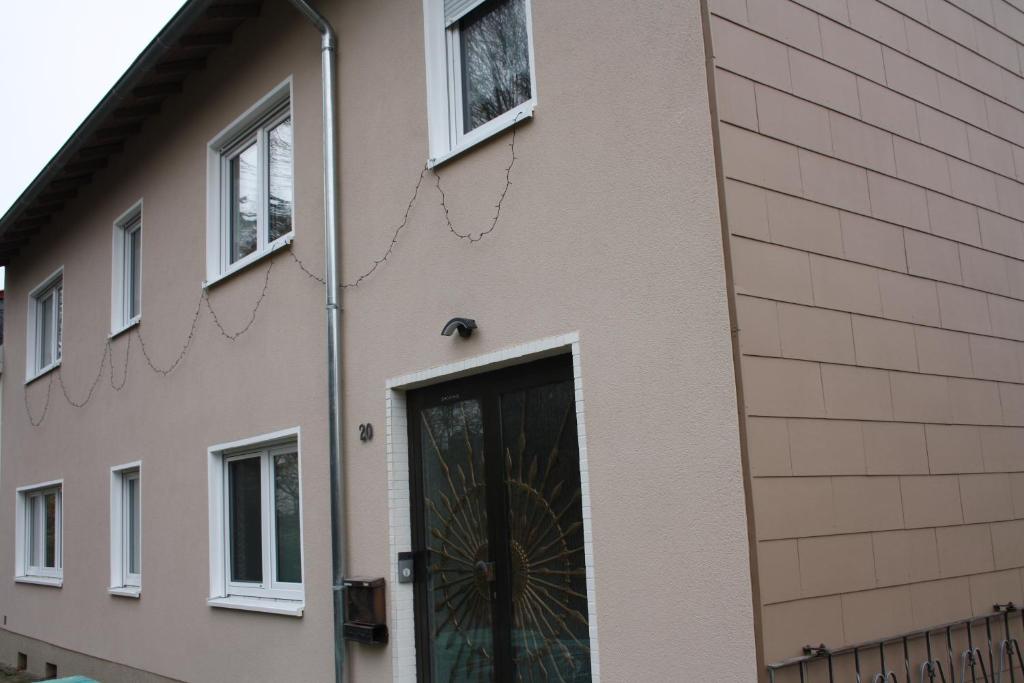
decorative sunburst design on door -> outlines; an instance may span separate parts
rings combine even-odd
[[[589,655],[589,645],[577,636],[581,629],[587,633],[588,619],[575,605],[581,601],[584,606],[588,597],[579,590],[585,576],[580,508],[581,491],[578,484],[567,492],[565,479],[555,476],[562,456],[559,445],[574,408],[574,402],[570,399],[562,417],[560,425],[543,458],[541,450],[535,450],[531,458],[527,451],[525,401],[515,446],[505,448],[505,469],[509,508],[509,531],[512,578],[513,624],[519,635],[514,645],[520,680],[574,680],[581,652]]]
[[[509,510],[510,573],[512,592],[513,647],[519,681],[574,681],[578,674],[589,680],[589,645],[586,600],[579,484],[571,485],[559,473],[564,469],[562,459],[573,457],[572,468],[578,468],[574,453],[562,454],[559,447],[575,406],[570,397],[556,433],[547,447],[527,448],[525,405],[514,444],[505,447],[504,461]],[[440,447],[424,414],[421,424],[447,489],[426,495],[426,504],[435,521],[429,527],[435,638],[448,628],[459,636],[445,641],[448,648],[455,648],[450,680],[486,680],[493,663],[491,632],[491,589],[486,510],[486,491],[482,469],[483,455],[474,451],[464,404],[461,408],[464,440],[462,449]],[[464,449],[462,457],[452,455]]]
[[[449,462],[445,454],[451,455],[456,449],[440,447],[427,418],[426,411],[421,412],[422,428],[429,441],[430,449],[447,485],[447,490],[431,491],[425,498],[425,503],[434,520],[429,526],[428,546],[430,551],[433,595],[435,613],[434,636],[439,637],[449,628],[458,634],[458,638],[445,641],[448,647],[457,649],[450,667],[452,682],[461,672],[467,678],[478,676],[482,681],[487,679],[493,657],[492,647],[490,585],[477,569],[477,565],[488,558],[486,490],[479,454],[474,451],[465,403],[458,406],[462,422],[465,460]]]

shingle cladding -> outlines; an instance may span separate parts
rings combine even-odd
[[[1024,599],[1020,535],[1024,518],[1024,3],[1000,0],[710,0],[726,202],[734,272],[758,557],[764,656],[769,661],[799,655],[807,643],[836,646],[991,611],[992,602]]]

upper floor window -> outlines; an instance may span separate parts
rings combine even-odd
[[[531,115],[536,102],[536,82],[533,63],[532,26],[529,0],[424,0],[428,75],[428,103],[431,165],[439,163],[502,130],[523,117]]]
[[[293,230],[293,130],[290,105],[290,81],[286,81],[220,133],[209,145],[208,230],[208,283],[235,271],[290,241]]]
[[[115,222],[113,238],[112,307],[112,319],[111,332],[115,334],[138,322],[141,316],[141,258],[142,236],[142,203],[140,202]]]
[[[23,581],[60,585],[62,578],[62,482],[58,481],[18,488],[17,493],[16,524],[16,579]]]
[[[28,309],[26,381],[29,381],[58,366],[62,356],[63,290],[63,269],[61,268],[30,292]]]

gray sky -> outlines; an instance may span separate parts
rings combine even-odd
[[[131,63],[182,4],[180,0],[0,0],[0,90],[7,106],[0,107],[0,129],[6,132],[0,160],[0,216],[5,212]],[[3,285],[3,274],[0,268],[0,289]]]

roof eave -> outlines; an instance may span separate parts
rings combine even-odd
[[[210,6],[214,4],[215,0],[188,0],[135,60],[40,172],[9,208],[0,219],[0,241],[7,237],[12,226],[83,147],[88,140],[98,131],[119,105],[128,99],[132,89],[185,34]]]

